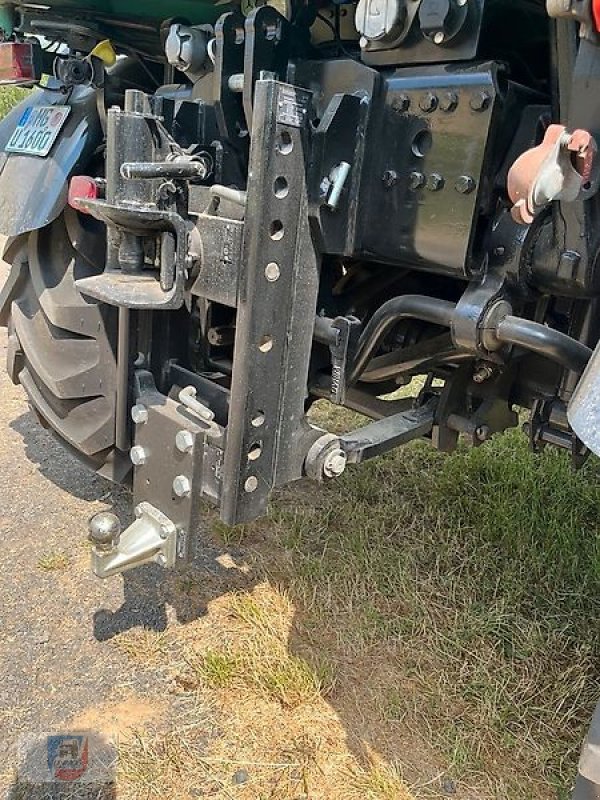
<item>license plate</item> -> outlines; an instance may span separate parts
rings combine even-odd
[[[70,106],[39,106],[27,108],[23,113],[8,143],[5,147],[5,151],[15,153],[44,157],[48,155],[70,113]]]

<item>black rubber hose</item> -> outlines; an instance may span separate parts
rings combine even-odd
[[[361,334],[354,359],[348,377],[348,385],[352,386],[358,381],[382,343],[386,336],[397,323],[404,319],[413,318],[443,327],[450,328],[456,307],[454,303],[426,296],[412,295],[406,295],[391,299],[385,303],[374,313]]]
[[[501,320],[496,329],[496,338],[501,342],[519,346],[550,359],[575,372],[582,373],[592,354],[592,349],[565,334],[539,323],[513,316],[508,316]]]

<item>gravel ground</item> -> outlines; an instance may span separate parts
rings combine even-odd
[[[125,653],[111,641],[116,634],[137,627],[164,630],[170,615],[157,575],[152,569],[138,570],[134,579],[97,580],[88,567],[87,520],[95,512],[114,505],[123,512],[127,506],[126,494],[86,470],[37,423],[20,387],[13,386],[3,369],[6,356],[6,330],[1,329],[0,338],[0,477],[2,481],[0,515],[0,601],[0,798],[17,796],[12,789],[15,748],[21,735],[91,726],[101,729],[143,721],[154,714],[157,702],[150,699],[155,682],[148,671],[134,671]]]

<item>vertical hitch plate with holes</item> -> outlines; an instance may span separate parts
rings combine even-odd
[[[309,104],[311,93],[275,80],[256,82],[250,162],[231,393],[231,403],[222,481],[221,517],[229,525],[253,519],[265,513],[270,490],[302,476],[305,454],[320,433],[309,426],[303,416],[318,291],[320,259],[310,232],[308,215],[307,174],[310,149]]]

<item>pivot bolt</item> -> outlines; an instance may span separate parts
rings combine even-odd
[[[323,471],[325,476],[329,478],[333,478],[341,476],[345,470],[347,462],[347,457],[345,452],[340,449],[336,449],[328,453],[323,464]]]
[[[108,551],[112,550],[118,541],[121,531],[121,527],[119,519],[115,514],[108,512],[101,512],[96,514],[90,519],[88,527],[89,531],[88,539],[93,543],[97,550]]]
[[[136,466],[140,466],[145,464],[147,459],[147,453],[145,449],[141,446],[138,445],[131,448],[130,453],[130,459],[132,463]]]
[[[191,492],[191,484],[189,480],[186,476],[182,475],[177,475],[173,481],[173,491],[176,496],[182,498],[189,496]]]
[[[427,92],[420,98],[419,102],[419,106],[422,111],[426,113],[430,113],[434,111],[438,106],[438,99],[436,95],[431,92]]]
[[[148,420],[148,410],[143,404],[137,404],[132,407],[131,412],[131,418],[135,424],[145,424]]]
[[[191,452],[194,446],[194,437],[192,433],[188,430],[180,430],[176,435],[176,446],[179,451],[183,453],[187,453]]]
[[[479,112],[486,110],[490,106],[491,100],[491,96],[488,91],[483,90],[475,93],[471,97],[470,102],[470,106],[472,110]]]

